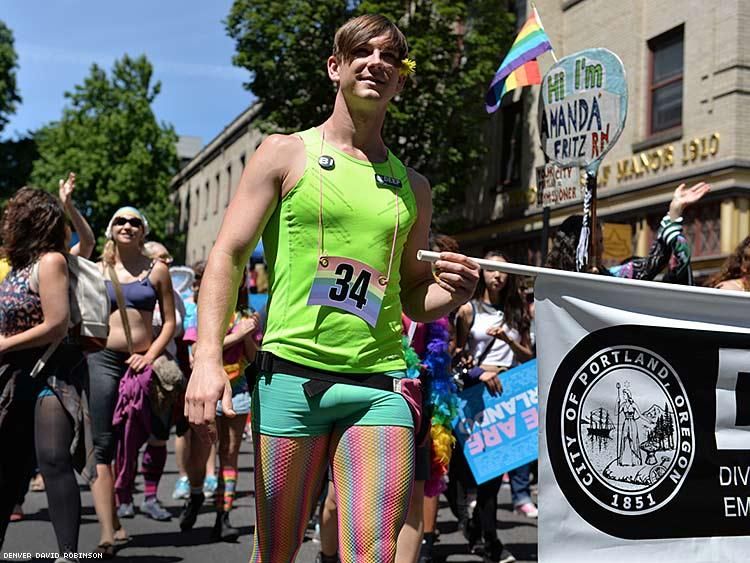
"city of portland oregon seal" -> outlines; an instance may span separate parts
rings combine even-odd
[[[604,348],[584,361],[567,386],[560,420],[562,447],[571,476],[585,494],[606,510],[623,515],[645,514],[662,508],[677,494],[693,462],[695,443],[692,412],[683,386],[674,368],[659,355],[643,347],[623,345]]]

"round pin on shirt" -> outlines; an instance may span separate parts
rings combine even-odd
[[[326,155],[321,155],[318,160],[319,166],[324,169],[329,171],[335,169],[335,161],[333,157]]]

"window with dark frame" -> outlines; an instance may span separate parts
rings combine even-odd
[[[210,204],[210,186],[209,181],[206,181],[205,186],[205,196],[204,198],[205,204],[203,208],[203,214],[202,216],[203,220],[207,219],[208,211]]]
[[[181,200],[180,209],[178,220],[179,230],[184,231],[187,226],[189,226],[191,199],[190,189],[188,185],[188,189],[184,191],[184,196]]]
[[[193,208],[193,225],[197,225],[199,217],[200,209],[200,191],[199,187],[196,187]]]
[[[220,198],[221,192],[220,173],[215,174],[215,188],[216,192],[215,193],[214,208],[213,213],[216,214],[218,213]]]
[[[680,26],[649,41],[650,63],[649,78],[649,134],[655,134],[682,126],[683,92],[684,44],[684,27]]]
[[[233,194],[234,187],[232,184],[232,167],[230,163],[226,169],[227,185],[227,189],[226,193],[227,195],[225,201],[225,207],[228,207],[230,201]]]

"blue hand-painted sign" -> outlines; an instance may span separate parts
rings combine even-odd
[[[538,458],[538,432],[537,361],[533,360],[500,374],[504,392],[499,396],[492,396],[483,384],[476,385],[460,393],[459,414],[453,422],[454,432],[463,451],[477,483],[480,484]]]

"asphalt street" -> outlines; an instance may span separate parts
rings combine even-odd
[[[167,467],[159,489],[159,496],[165,507],[175,516],[170,522],[156,522],[139,513],[137,507],[142,499],[142,481],[139,474],[136,484],[136,516],[132,519],[124,520],[125,526],[133,541],[117,553],[116,561],[139,563],[191,563],[218,561],[225,563],[246,563],[250,555],[254,516],[254,500],[252,490],[252,445],[244,441],[241,451],[237,501],[231,515],[231,523],[240,529],[242,534],[237,543],[215,543],[209,539],[214,520],[212,504],[207,502],[193,530],[186,533],[180,531],[177,520],[183,501],[172,500],[171,496],[177,476],[174,458],[173,441],[170,441]],[[28,492],[23,509],[26,515],[23,521],[10,524],[1,555],[4,561],[55,561],[42,555],[57,551],[56,540],[48,517],[46,493]],[[509,486],[503,486],[499,494],[500,508],[498,514],[500,536],[519,561],[526,562],[537,561],[537,532],[536,521],[511,513]],[[468,554],[462,535],[456,530],[456,521],[445,502],[441,502],[438,526],[441,533],[436,548],[436,555],[449,562],[470,562],[482,561],[478,556]],[[79,552],[91,552],[98,540],[98,528],[91,495],[87,488],[81,486],[83,508]],[[310,530],[296,560],[299,563],[313,563],[319,548]]]

